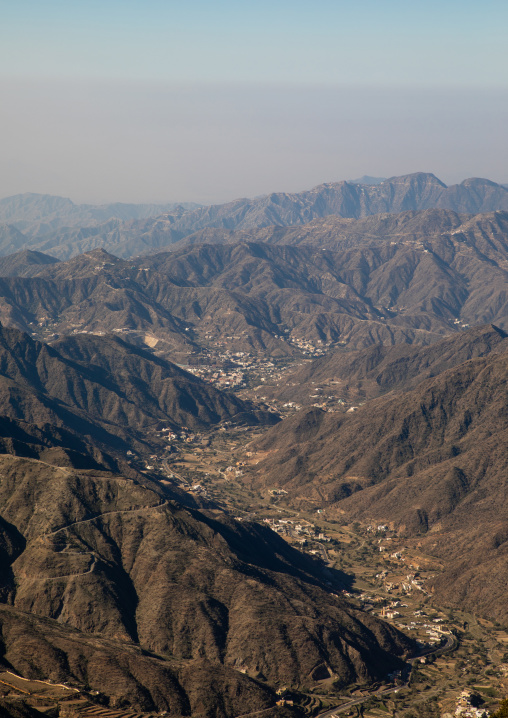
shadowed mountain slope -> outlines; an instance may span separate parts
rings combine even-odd
[[[393,628],[353,608],[324,586],[321,565],[298,552],[267,528],[183,508],[166,498],[160,487],[138,484],[119,475],[103,472],[80,472],[48,466],[40,462],[0,456],[0,494],[3,574],[2,597],[11,607],[0,610],[4,659],[20,673],[88,684],[119,702],[123,699],[139,710],[167,710],[176,715],[231,716],[271,706],[275,701],[273,686],[281,682],[295,686],[331,675],[342,683],[382,676],[413,643]]]
[[[16,425],[30,435],[35,432],[26,425],[34,425],[42,429],[48,425],[64,433],[67,441],[72,434],[76,451],[83,441],[109,453],[124,455],[127,449],[144,452],[155,446],[162,450],[163,440],[155,434],[161,427],[200,429],[228,420],[256,423],[265,421],[273,422],[278,419],[273,415],[253,410],[251,406],[232,395],[220,391],[173,365],[115,337],[78,336],[62,339],[53,347],[35,341],[17,330],[0,327],[0,413],[6,418],[24,425]],[[59,445],[66,445],[63,437]]]
[[[283,422],[255,445],[261,459],[250,480],[258,485],[285,487],[292,503],[315,506],[332,505],[347,513],[348,517],[392,522],[398,530],[410,536],[422,535],[419,540],[424,550],[445,560],[445,571],[435,582],[436,594],[442,602],[464,606],[506,619],[505,587],[508,526],[506,461],[508,432],[507,403],[508,354],[494,354],[468,361],[423,382],[410,392],[373,399],[353,413],[339,414],[312,409]]]
[[[47,265],[51,265],[56,264],[59,260],[43,253],[29,250],[22,250],[4,257],[0,257],[0,276],[6,277],[11,276],[29,277],[34,276],[40,272],[41,268]]]

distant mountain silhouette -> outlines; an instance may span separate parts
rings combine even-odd
[[[283,226],[303,225],[315,220],[330,216],[358,219],[381,213],[396,213],[437,208],[463,213],[475,214],[508,209],[508,190],[503,186],[485,179],[473,178],[448,187],[431,173],[416,173],[387,179],[376,184],[351,182],[326,183],[300,193],[274,193],[252,199],[243,198],[224,204],[193,208],[189,205],[172,207],[145,205],[75,205],[69,200],[41,195],[20,195],[0,201],[0,221],[12,225],[26,236],[24,243],[14,246],[12,238],[0,252],[7,253],[27,247],[51,254],[62,260],[100,246],[119,256],[128,257],[162,248],[198,231],[209,228],[228,230],[253,230],[274,225]]]
[[[194,203],[139,204],[115,203],[100,205],[76,204],[69,199],[57,196],[33,193],[26,193],[8,197],[0,200],[0,223],[4,222],[15,226],[30,237],[38,236],[62,227],[94,225],[112,219],[116,219],[124,221],[152,217],[167,212],[180,213],[200,206]]]

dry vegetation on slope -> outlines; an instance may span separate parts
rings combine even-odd
[[[255,524],[240,524],[223,516],[188,510],[168,499],[159,486],[141,485],[120,475],[94,471],[82,472],[50,466],[34,460],[0,456],[0,502],[2,517],[2,599],[8,606],[0,610],[4,660],[24,675],[76,681],[108,694],[113,701],[126,700],[139,709],[220,716],[245,713],[274,703],[273,686],[283,684],[296,686],[331,675],[340,683],[372,679],[385,673],[412,643],[391,627],[349,606],[324,585],[321,565],[294,550],[268,529]]]
[[[280,486],[289,492],[288,500],[295,505],[334,506],[350,518],[391,522],[403,535],[419,538],[422,547],[431,554],[445,559],[446,571],[435,583],[436,596],[443,602],[460,604],[506,620],[506,566],[508,527],[506,505],[507,403],[508,354],[502,353],[468,361],[423,382],[414,389],[402,394],[392,393],[369,402],[354,412],[345,414],[325,413],[318,409],[307,410],[281,423],[253,446],[262,459],[248,480],[259,486]]]
[[[284,384],[263,387],[263,393],[280,401],[295,401],[303,405],[312,404],[331,393],[352,404],[378,397],[390,391],[406,391],[415,387],[425,379],[436,376],[442,372],[465,361],[508,349],[507,334],[491,324],[472,328],[459,334],[454,334],[426,347],[405,344],[392,346],[375,345],[359,351],[332,351],[286,374]]]

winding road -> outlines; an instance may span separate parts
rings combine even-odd
[[[394,686],[382,689],[368,695],[357,698],[330,709],[317,714],[315,718],[331,718],[355,706],[365,702],[373,698],[378,698],[391,693],[396,693],[400,690],[408,686],[410,681],[411,672],[410,671],[406,682],[398,686]],[[456,637],[452,634],[444,634],[447,639],[444,645],[436,649],[429,649],[412,658],[407,661],[412,667],[413,663],[423,657],[431,655],[441,655],[455,649],[458,644]]]
[[[89,518],[73,522],[53,530],[40,535],[37,539],[43,539],[52,536],[76,526],[92,522],[105,516],[110,516],[116,514],[135,513],[162,508],[168,503],[168,499],[164,499],[158,504],[141,507],[135,507],[128,509],[121,509],[104,512]],[[98,557],[94,554],[90,554],[92,559],[90,565],[86,571],[60,575],[58,576],[38,576],[30,575],[25,577],[31,580],[50,581],[55,581],[67,578],[83,576],[93,573],[98,561]],[[70,554],[75,552],[67,552]]]
[[[104,516],[110,516],[115,514],[119,514],[139,512],[161,508],[168,503],[168,499],[163,499],[163,501],[158,504],[153,505],[108,511],[98,514],[90,518],[72,522],[53,530],[40,535],[40,537],[43,537],[55,535],[60,532],[81,524],[92,522]]]

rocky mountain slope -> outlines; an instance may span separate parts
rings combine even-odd
[[[332,506],[349,517],[390,523],[405,535],[417,538],[421,549],[444,560],[445,569],[433,586],[441,603],[465,606],[505,620],[507,616],[505,599],[508,517],[506,507],[507,397],[508,353],[502,352],[467,361],[424,381],[411,391],[383,396],[347,414],[326,413],[318,409],[308,410],[281,423],[255,445],[260,461],[250,479],[257,485],[285,487],[291,503],[313,506]]]
[[[277,416],[257,411],[233,395],[218,390],[172,364],[135,347],[115,337],[80,336],[64,338],[51,347],[33,340],[18,330],[0,327],[0,411],[2,418],[0,429],[5,448],[15,453],[48,459],[58,448],[67,449],[67,458],[91,457],[102,465],[113,466],[103,455],[123,457],[128,449],[141,454],[157,449],[164,451],[165,443],[159,432],[161,428],[180,429],[183,425],[191,430],[207,428],[226,420],[250,423],[277,421]]]
[[[428,342],[453,329],[449,319],[435,316],[393,325],[385,320],[369,298],[363,296],[336,274],[339,268],[318,252],[243,245],[235,248],[221,247],[193,249],[190,253],[159,255],[155,258],[122,262],[98,250],[45,270],[33,278],[0,278],[0,318],[2,322],[33,333],[41,339],[76,331],[103,332],[120,331],[129,339],[155,347],[169,357],[185,356],[215,342],[225,342],[238,351],[251,351],[280,356],[294,354],[294,342],[305,337],[313,341],[343,341],[362,347],[373,342],[415,341]]]
[[[501,239],[488,241],[488,250],[460,237],[444,236],[424,247],[418,242],[383,243],[341,251],[316,249],[312,246],[273,246],[263,243],[245,243],[238,245],[200,245],[129,261],[119,260],[99,249],[66,262],[43,266],[36,277],[7,277],[0,280],[0,315],[2,322],[46,338],[52,334],[79,331],[123,331],[129,337],[171,353],[189,354],[211,342],[234,337],[237,350],[260,351],[274,355],[291,355],[299,341],[328,344],[336,341],[353,349],[377,343],[429,343],[468,324],[492,322],[502,327],[506,324],[505,295],[507,255]]]
[[[507,330],[506,287],[508,264],[508,212],[497,212],[472,216],[435,209],[394,215],[377,215],[358,220],[331,217],[298,227],[261,229],[223,234],[223,230],[208,230],[195,236],[200,242],[174,247],[174,251],[123,261],[99,249],[60,263],[28,252],[0,260],[0,313],[1,320],[44,338],[55,332],[122,330],[131,341],[146,342],[169,355],[183,357],[226,337],[241,351],[253,351],[276,356],[293,355],[298,342],[334,343],[356,350],[374,344],[414,343],[427,344],[466,325],[493,323]]]
[[[415,387],[425,379],[435,376],[448,369],[470,359],[485,356],[494,351],[499,352],[508,350],[507,334],[492,324],[473,328],[458,334],[454,334],[429,346],[403,345],[385,346],[377,344],[359,351],[332,351],[287,374],[282,386],[264,385],[263,394],[284,401],[294,401],[300,404],[311,404],[319,400],[319,395],[336,394],[347,402],[353,403],[378,397],[390,391],[404,391]]]
[[[230,231],[235,230],[251,231],[276,225],[280,227],[299,226],[330,216],[358,219],[382,213],[397,213],[435,208],[461,213],[476,214],[508,209],[508,189],[486,179],[473,178],[449,187],[430,173],[417,173],[388,179],[376,184],[352,182],[327,183],[300,193],[275,193],[253,199],[239,199],[229,203],[207,207],[179,206],[168,211],[152,206],[111,205],[100,207],[74,205],[68,200],[37,195],[19,196],[0,201],[0,220],[25,234],[26,238],[7,238],[0,246],[0,252],[4,254],[28,247],[64,259],[100,247],[124,258],[162,248],[202,230]]]
[[[0,617],[2,641],[1,659],[20,674],[88,686],[107,695],[113,705],[130,706],[136,710],[168,711],[170,715],[231,716],[275,706],[275,685],[297,686],[331,676],[341,684],[383,676],[413,644],[391,627],[355,609],[335,594],[341,575],[326,577],[336,585],[330,588],[324,584],[321,565],[293,549],[267,528],[184,508],[167,498],[160,485],[142,485],[115,473],[61,469],[33,460],[0,456],[0,517],[2,575]]]

